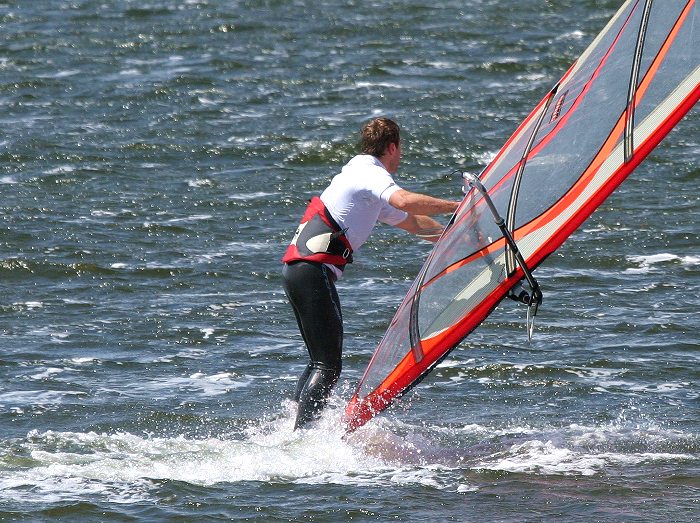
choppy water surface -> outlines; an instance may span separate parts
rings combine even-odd
[[[345,371],[331,407],[315,429],[294,433],[290,393],[307,358],[281,288],[279,259],[305,204],[353,153],[358,127],[370,117],[386,113],[401,122],[406,141],[399,181],[405,188],[458,199],[459,182],[447,174],[454,168],[479,171],[620,5],[617,1],[565,1],[363,2],[34,0],[0,3],[0,289],[0,520],[221,520],[690,521],[700,519],[699,353],[700,249],[697,224],[700,136],[695,109],[586,224],[537,271],[546,295],[533,342],[526,342],[524,311],[506,302],[406,399],[352,437],[344,439],[338,425],[342,408],[429,248],[400,232],[380,227],[339,285],[346,321]]]

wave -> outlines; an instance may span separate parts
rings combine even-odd
[[[96,497],[116,504],[150,500],[150,490],[156,482],[171,481],[200,486],[246,482],[265,482],[275,484],[346,484],[382,487],[413,484],[455,492],[478,491],[492,474],[506,473],[545,477],[565,477],[623,475],[632,468],[637,475],[645,467],[696,467],[700,462],[700,436],[657,425],[646,420],[621,418],[604,424],[532,427],[509,422],[502,426],[466,425],[410,425],[383,417],[347,437],[339,420],[339,399],[334,397],[334,404],[312,428],[293,432],[294,403],[285,401],[274,415],[230,427],[230,432],[197,439],[182,436],[161,437],[120,432],[112,433],[43,431],[33,430],[26,437],[0,442],[0,502],[35,503],[55,500]]]

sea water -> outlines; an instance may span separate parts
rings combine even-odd
[[[531,343],[527,341],[524,309],[505,302],[420,385],[388,411],[349,437],[340,428],[341,413],[370,357],[431,246],[398,230],[380,226],[338,284],[345,320],[344,372],[323,418],[309,430],[292,431],[295,409],[290,397],[308,358],[281,286],[280,259],[309,197],[318,193],[355,151],[358,129],[369,118],[386,114],[401,123],[404,149],[397,181],[404,188],[453,199],[462,197],[455,169],[478,173],[618,8],[620,2],[395,1],[391,2],[34,0],[0,3],[0,347],[0,519],[35,521],[426,521],[692,521],[700,519],[699,353],[700,249],[697,226],[700,123],[695,109],[570,239],[536,271],[545,295]]]

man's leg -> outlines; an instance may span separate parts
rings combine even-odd
[[[299,428],[316,417],[324,407],[339,376],[342,366],[341,354],[343,333],[341,308],[334,282],[334,276],[328,268],[320,264],[307,262],[297,262],[284,266],[283,273],[285,291],[293,307],[298,324],[309,353],[311,361],[300,378],[295,396],[299,406],[295,428]]]

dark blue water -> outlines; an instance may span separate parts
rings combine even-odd
[[[693,110],[606,203],[537,272],[545,294],[532,343],[527,342],[524,310],[506,302],[408,397],[351,438],[341,439],[340,414],[375,347],[430,247],[397,230],[380,226],[339,284],[346,322],[344,373],[331,407],[316,429],[294,433],[290,394],[307,358],[281,287],[279,260],[305,204],[354,153],[359,125],[375,115],[389,115],[401,123],[406,143],[398,181],[405,188],[458,199],[461,182],[448,174],[455,168],[478,172],[620,6],[617,1],[360,2],[36,0],[0,3],[0,520],[171,521],[211,520],[304,521],[446,520],[465,521],[689,521],[700,519],[700,319],[700,246],[697,223],[700,140],[698,113]]]

